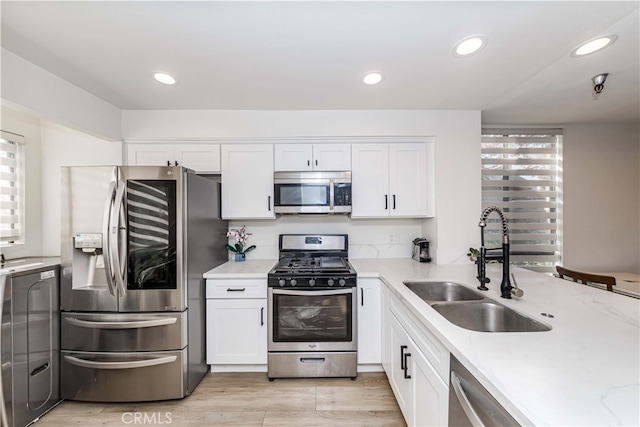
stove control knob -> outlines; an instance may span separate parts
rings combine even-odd
[[[339,285],[341,286],[345,286],[346,283],[344,279],[340,279],[339,281]]]
[[[283,279],[279,279],[278,283],[279,285],[279,286],[283,287],[285,285],[286,281]]]
[[[330,286],[333,286],[335,282],[334,283],[334,279],[328,279],[327,283],[329,287]]]
[[[314,286],[316,284],[316,280],[312,278],[313,279],[309,279],[309,282],[308,282],[310,286]]]
[[[291,279],[290,281],[290,285],[292,286],[296,286],[297,282],[297,280],[295,279]]]

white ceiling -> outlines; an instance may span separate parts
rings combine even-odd
[[[408,1],[256,1],[101,1],[1,1],[2,47],[123,109],[267,109],[271,110],[374,109],[481,109],[483,124],[554,124],[588,122],[640,122],[640,18],[638,1],[495,1]],[[605,50],[582,58],[570,58],[568,52],[584,41],[606,34],[617,34],[618,40]],[[472,33],[487,35],[489,44],[477,54],[465,59],[452,56],[452,46]],[[153,71],[166,71],[180,80],[177,86],[164,86],[152,80]],[[375,69],[383,73],[383,82],[370,88],[359,81],[365,72]],[[591,78],[599,73],[610,73],[602,94],[594,99]]]

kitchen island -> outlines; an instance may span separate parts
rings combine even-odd
[[[405,286],[403,280],[454,281],[474,289],[477,285],[475,265],[438,265],[416,262],[410,259],[349,259],[360,277],[379,277],[407,310],[453,354],[508,411],[522,425],[640,425],[640,300],[518,268],[512,268],[519,286],[524,292],[522,299],[500,299],[499,289],[502,265],[494,264],[487,265],[487,275],[491,280],[486,296],[552,327],[547,332],[499,333],[475,332],[453,325]],[[552,314],[554,318],[544,317],[540,313]]]

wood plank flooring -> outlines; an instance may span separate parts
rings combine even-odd
[[[270,383],[265,373],[209,373],[190,396],[181,400],[141,403],[112,403],[108,404],[65,401],[35,424],[34,427],[100,426],[115,427],[130,425],[191,427],[196,426],[270,426],[274,427],[371,426],[401,427],[406,426],[394,396],[384,373],[360,373],[355,381],[348,379],[278,379]]]

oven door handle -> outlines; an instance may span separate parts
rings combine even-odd
[[[322,296],[334,295],[351,294],[357,288],[350,288],[346,289],[326,290],[321,291],[307,290],[293,290],[273,289],[274,294],[288,295],[305,296],[313,295]]]

